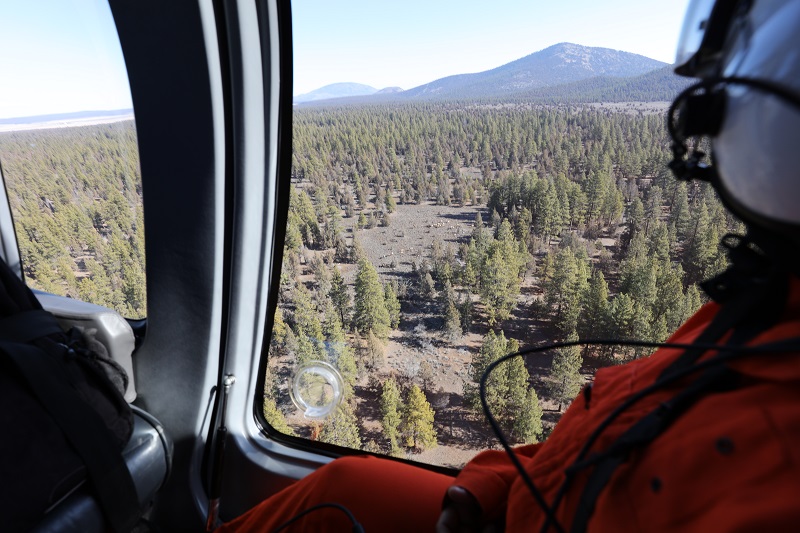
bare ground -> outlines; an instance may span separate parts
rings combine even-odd
[[[438,436],[438,446],[420,453],[408,453],[407,458],[426,463],[459,468],[482,449],[500,447],[483,416],[472,413],[462,401],[464,383],[469,381],[468,368],[473,355],[477,353],[488,330],[485,318],[480,315],[480,305],[470,332],[457,339],[446,339],[442,331],[443,319],[436,299],[412,297],[401,299],[401,323],[388,339],[384,364],[363,377],[356,387],[356,415],[360,419],[362,443],[373,441],[385,450],[386,444],[380,427],[379,391],[375,384],[392,375],[402,383],[420,382],[419,365],[426,360],[434,369],[434,377],[424,390],[435,412],[435,424]],[[389,219],[389,227],[356,229],[357,216],[345,219],[349,243],[356,231],[365,253],[384,281],[395,280],[410,287],[416,278],[411,265],[429,257],[431,243],[437,238],[446,246],[457,248],[460,243],[468,243],[477,212],[487,221],[486,207],[477,206],[442,206],[425,203],[399,205]],[[537,316],[535,302],[543,297],[537,278],[529,274],[524,278],[518,302],[510,318],[495,327],[503,330],[508,338],[517,339],[522,348],[552,340],[552,329],[548,321]],[[550,383],[549,375],[553,354],[548,352],[527,357],[526,364],[544,411],[543,421],[547,435],[560,417],[557,404],[549,397]],[[297,413],[288,413],[287,420],[301,436],[312,437],[313,427]],[[352,264],[338,264],[349,286],[353,285],[357,266]],[[287,383],[289,362],[277,360],[279,383]],[[310,271],[306,270],[301,279],[311,281]]]

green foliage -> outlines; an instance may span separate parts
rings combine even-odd
[[[498,229],[498,238],[488,244],[480,265],[481,285],[481,294],[490,326],[507,319],[516,304],[520,289],[520,281],[528,256],[527,252],[521,250],[515,238],[508,220],[503,220]]]
[[[322,429],[319,436],[319,440],[330,444],[357,449],[361,448],[361,438],[358,423],[355,415],[349,402],[343,401],[323,424]]]
[[[0,152],[10,205],[14,218],[26,282],[34,288],[110,307],[129,318],[144,318],[146,309],[145,259],[141,177],[135,127],[132,121],[85,127],[0,133]]]
[[[294,435],[294,431],[292,429],[287,423],[283,415],[277,407],[275,400],[271,395],[265,395],[263,405],[263,414],[266,420],[272,428],[281,433],[288,435]]]
[[[554,381],[554,397],[559,401],[559,410],[560,412],[564,404],[571,401],[579,392],[584,382],[584,380],[579,371],[582,365],[582,360],[581,351],[579,346],[556,348],[551,369],[551,376]],[[579,340],[577,334],[573,333],[566,338],[567,342]]]
[[[436,432],[434,426],[434,412],[420,388],[415,384],[410,388],[403,413],[402,430],[406,446],[418,450],[423,450],[436,446]]]
[[[345,282],[338,267],[334,267],[331,279],[331,284],[329,297],[340,314],[340,319],[343,327],[349,326],[349,321],[351,306],[351,299]]]
[[[514,420],[514,432],[520,442],[526,444],[536,443],[543,433],[542,418],[543,410],[540,404],[535,390],[531,387],[527,391],[524,403],[519,408],[516,412],[516,416]]]
[[[312,201],[305,190],[298,190],[292,186],[290,193],[290,205],[288,217],[288,225],[294,225],[301,238],[303,244],[310,248],[323,239],[321,233],[317,220],[315,209]]]
[[[372,264],[366,258],[362,258],[359,262],[355,285],[355,299],[354,322],[357,328],[364,332],[371,331],[376,335],[383,339],[387,338],[391,323],[391,319],[385,303],[384,289],[378,278],[377,272]]]
[[[706,270],[710,265],[717,247],[718,240],[717,236],[712,234],[708,210],[705,202],[700,202],[700,205],[693,207],[690,225],[693,227],[686,246],[686,260],[685,265],[689,279],[693,282],[701,281],[705,276]]]
[[[400,392],[396,382],[393,378],[389,378],[383,384],[380,402],[381,420],[384,436],[388,439],[390,446],[390,454],[397,455],[400,450],[397,440],[403,406],[401,399]]]
[[[365,363],[366,367],[373,370],[381,367],[385,362],[385,347],[382,341],[374,334],[372,330],[369,330],[367,336],[367,345],[365,353]]]
[[[583,294],[580,314],[577,326],[579,335],[581,339],[594,339],[603,338],[607,333],[609,325],[610,315],[610,311],[608,299],[608,286],[601,270],[595,270],[590,279],[588,288]]]
[[[566,334],[576,329],[581,309],[581,302],[588,287],[589,272],[584,252],[578,257],[570,247],[565,247],[558,251],[553,261],[552,273],[544,284],[546,302],[554,312],[554,321],[562,333]]]
[[[522,442],[533,442],[541,433],[541,409],[538,403],[538,397],[529,395],[529,374],[521,357],[515,357],[495,368],[488,378],[486,384],[486,398],[491,412],[505,430],[514,438]],[[473,410],[478,413],[482,412],[478,383],[490,364],[505,355],[519,351],[519,346],[516,340],[506,338],[502,330],[499,335],[490,330],[486,336],[479,352],[470,363],[469,373],[472,383],[465,385],[465,398]]]
[[[386,283],[384,286],[384,301],[389,317],[389,324],[391,328],[395,328],[399,327],[400,321],[400,303],[397,297],[395,287],[393,283]]]
[[[462,336],[462,316],[453,300],[448,300],[445,311],[443,327],[445,338],[451,341],[458,339]]]
[[[353,349],[349,346],[345,345],[335,364],[341,375],[345,386],[343,397],[346,402],[352,397],[354,388],[358,375],[357,365]]]

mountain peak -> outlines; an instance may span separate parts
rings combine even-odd
[[[342,82],[327,85],[320,88],[304,94],[298,95],[293,98],[294,102],[298,103],[329,99],[356,96],[372,95],[378,92],[378,90],[370,86],[362,84],[349,82]]]
[[[484,72],[447,77],[407,91],[403,94],[411,96],[429,97],[466,98],[508,95],[537,88],[569,83],[600,76],[613,77],[627,77],[640,75],[663,67],[667,64],[640,55],[606,48],[591,47],[562,42],[496,68]]]

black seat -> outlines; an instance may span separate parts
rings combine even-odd
[[[134,412],[134,426],[133,433],[123,452],[123,456],[134,481],[141,508],[146,509],[165,482],[169,475],[171,465],[173,446],[171,439],[167,436],[158,420],[135,406],[131,406]],[[98,504],[84,484],[51,508],[34,532],[102,532],[107,530],[107,525]]]

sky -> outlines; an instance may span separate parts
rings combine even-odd
[[[673,61],[679,30],[688,0],[296,0],[292,3],[294,50],[294,95],[301,94],[335,82],[357,82],[380,88],[395,86],[408,89],[448,75],[488,70],[560,42],[606,47],[640,54],[669,63]],[[113,21],[106,0],[3,0],[0,4],[0,119],[79,111],[124,109],[132,107],[127,76]]]
[[[7,118],[79,111],[124,109],[132,107],[129,86],[119,42],[107,2],[98,0],[2,0],[0,7],[0,118]]]

